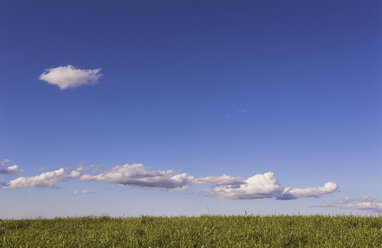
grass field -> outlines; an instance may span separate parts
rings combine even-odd
[[[97,217],[42,219],[22,220],[0,220],[0,247],[151,247],[363,247],[382,247],[382,217],[363,217],[339,216],[335,217],[315,216],[226,216],[176,217],[153,217],[144,216],[136,218],[121,218]]]

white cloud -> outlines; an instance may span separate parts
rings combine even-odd
[[[262,174],[257,174],[243,181],[240,177],[236,177],[224,174],[221,176],[210,176],[194,179],[194,177],[185,173],[177,173],[173,170],[149,170],[141,163],[131,164],[117,165],[96,175],[85,174],[80,177],[80,180],[87,181],[106,182],[135,188],[154,189],[165,189],[169,191],[174,191],[185,190],[191,185],[202,185],[209,184],[213,185],[213,189],[205,189],[201,191],[203,195],[224,199],[251,199],[274,198],[280,200],[286,200],[309,197],[317,197],[334,192],[338,189],[338,185],[332,182],[327,182],[323,187],[296,188],[288,187],[282,187],[275,177],[273,172],[269,172]],[[63,168],[31,177],[19,177],[2,186],[5,189],[10,189],[32,187],[52,187],[62,181],[72,178],[79,177],[81,172],[86,171],[91,171],[95,166],[89,166],[85,167],[81,166],[74,170],[68,172]],[[9,174],[19,172],[19,167],[16,165],[7,168]],[[87,189],[81,190],[74,190],[72,194],[82,194],[94,192]],[[350,202],[350,199],[345,198],[340,202]],[[364,197],[363,200],[371,200]]]
[[[206,184],[225,185],[231,185],[242,184],[241,179],[240,177],[235,177],[224,174],[221,176],[210,176],[199,178],[194,181],[194,184]]]
[[[97,83],[99,78],[103,75],[100,72],[101,68],[95,69],[79,69],[71,65],[61,66],[54,68],[50,68],[48,69],[40,75],[39,79],[45,81],[49,83],[58,86],[62,91],[69,88],[73,88],[84,85],[93,84]]]
[[[330,182],[326,183],[323,187],[307,188],[297,188],[287,187],[285,188],[281,187],[275,177],[273,172],[268,172],[263,174],[257,174],[251,177],[250,177],[241,184],[237,185],[228,185],[215,187],[214,189],[208,189],[203,191],[203,195],[211,195],[223,199],[251,199],[274,198],[281,200],[285,200],[301,198],[306,197],[318,197],[325,194],[331,193],[337,190],[338,186],[334,183]]]
[[[364,210],[374,212],[382,212],[382,201],[379,201],[369,196],[362,196],[364,197],[356,198],[345,197],[332,204],[327,204],[333,207],[341,208],[343,209],[360,210]],[[326,207],[322,204],[319,204],[321,205],[315,207]]]
[[[208,189],[203,191],[203,195],[211,195],[223,199],[248,199],[267,198],[271,198],[275,196],[280,194],[284,189],[279,185],[272,172],[266,172],[268,173],[254,175],[246,180],[241,184],[237,186],[230,185],[224,186],[218,186],[211,190]]]
[[[81,190],[73,190],[72,194],[74,195],[81,194],[85,194],[94,193],[94,191],[90,189],[83,189]]]
[[[345,197],[337,201],[337,204],[344,204],[354,202],[374,202],[375,200],[375,199],[369,196],[361,196],[363,197],[355,198]]]
[[[359,202],[345,204],[340,207],[346,209],[361,210],[365,210],[375,212],[382,212],[382,202],[381,202],[362,201]]]
[[[153,171],[148,171],[143,164],[124,164],[126,165],[116,166],[99,174],[94,176],[90,175],[85,175],[81,176],[81,180],[86,181],[102,181],[120,185],[123,185],[131,187],[140,187],[148,189],[166,189],[170,191],[174,191],[187,189],[189,185],[191,185],[193,181],[193,176],[190,176],[185,173],[179,174],[174,174],[174,170],[160,171],[161,170]]]
[[[14,166],[10,166],[6,168],[0,168],[0,174],[5,175],[15,175],[20,173],[24,171],[20,169],[18,165],[12,165]]]
[[[18,165],[14,165],[3,168],[6,164],[10,162],[12,160],[6,159],[5,159],[0,162],[0,175],[15,175],[20,173],[24,171],[20,169]]]
[[[349,197],[344,197],[343,199],[337,200],[339,201],[337,203],[341,204],[346,203],[348,203],[352,201],[353,200]]]
[[[375,199],[373,197],[369,196],[364,196],[360,198],[360,201],[375,201]]]
[[[59,183],[60,182],[71,178],[78,177],[83,168],[81,167],[80,167],[68,173],[64,171],[66,170],[63,168],[53,171],[43,173],[39,175],[31,177],[20,177],[11,181],[3,186],[4,189],[11,189],[31,187],[52,187]]]
[[[324,186],[320,187],[299,188],[286,187],[283,192],[281,196],[277,198],[283,200],[300,198],[311,197],[318,197],[322,195],[334,192],[338,189],[338,185],[332,182],[326,182]]]

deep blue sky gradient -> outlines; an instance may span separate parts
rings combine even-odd
[[[381,61],[382,7],[380,1],[327,1],[290,1],[0,1],[0,159],[10,158],[30,176],[46,171],[81,164],[96,164],[107,168],[119,164],[138,162],[155,169],[178,169],[195,176],[226,174],[245,177],[272,170],[282,185],[299,187],[318,186],[330,180],[338,183],[341,190],[336,196],[324,196],[334,200],[343,196],[371,195],[382,200],[381,165]],[[38,215],[69,215],[108,212],[112,214],[198,214],[205,211],[205,203],[221,207],[215,213],[242,213],[245,208],[248,212],[281,213],[288,211],[312,211],[307,205],[322,203],[321,199],[305,199],[289,202],[269,200],[237,201],[206,199],[183,192],[174,193],[116,189],[109,193],[107,184],[90,186],[99,190],[80,202],[69,193],[83,182],[64,182],[59,189],[23,189],[12,191],[0,190],[0,209],[3,216]],[[103,75],[98,84],[63,91],[38,79],[45,69],[69,64],[83,69],[102,68]],[[157,209],[144,209],[152,199],[156,199]],[[27,198],[32,210],[26,210],[19,204]],[[85,210],[101,201],[106,203],[99,209]],[[57,207],[62,199],[66,210],[48,211]],[[137,208],[120,210],[128,202]],[[49,207],[39,212],[42,202]],[[11,179],[3,176],[2,182]],[[48,199],[56,199],[56,204]]]

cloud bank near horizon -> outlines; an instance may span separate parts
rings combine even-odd
[[[79,86],[86,85],[97,84],[98,80],[102,75],[100,72],[101,68],[95,69],[79,69],[71,65],[61,66],[53,68],[48,69],[40,75],[39,79],[46,82],[50,84],[56,85],[58,87],[62,90],[79,87]]]
[[[355,198],[345,197],[341,199],[334,203],[323,203],[317,206],[312,206],[310,207],[329,208],[336,208],[352,210],[359,210],[380,213],[382,212],[382,201],[369,196],[364,196],[359,198]]]
[[[166,190],[170,192],[179,191],[188,189],[192,185],[211,185],[212,189],[204,189],[201,193],[205,196],[209,196],[221,199],[232,199],[236,200],[273,198],[279,200],[287,200],[311,197],[319,197],[337,191],[338,185],[332,182],[328,182],[319,187],[298,188],[288,187],[282,187],[275,177],[273,172],[267,172],[263,174],[256,174],[244,180],[239,177],[235,177],[224,174],[221,176],[211,176],[196,178],[186,173],[178,173],[174,170],[150,170],[142,164],[138,163],[118,165],[95,175],[87,174],[80,175],[82,171],[89,170],[82,166],[68,172],[63,168],[54,171],[46,172],[36,176],[28,177],[20,177],[13,180],[3,186],[3,189],[11,189],[33,187],[53,187],[63,181],[73,178],[80,178],[81,181],[98,182],[104,182],[132,188],[138,188],[158,190]],[[76,190],[72,194],[90,193]]]

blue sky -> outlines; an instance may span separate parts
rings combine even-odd
[[[4,161],[0,168],[0,218],[13,218],[43,216],[73,216],[104,213],[115,216],[148,214],[157,215],[241,214],[245,211],[255,214],[304,213],[371,213],[362,204],[371,204],[370,210],[382,211],[381,175],[381,63],[382,5],[377,1],[298,1],[75,1],[0,1],[0,161]],[[258,191],[239,197],[249,184],[247,178],[273,171],[277,183],[271,183],[273,177],[256,179],[252,185],[258,186],[263,179],[275,189],[261,188],[267,192],[261,198]],[[48,184],[33,184],[31,177],[62,169],[66,171]],[[238,181],[239,189],[230,184],[201,183],[200,178],[224,175]],[[130,176],[154,175],[160,177],[160,185],[143,186]],[[173,183],[172,176],[186,173],[180,186],[187,188],[172,192],[167,183]],[[305,191],[303,196],[293,193],[293,200],[276,200],[287,196],[282,191],[289,186]],[[322,193],[319,188],[327,182],[334,182],[339,189]],[[29,182],[18,188],[9,188],[10,182],[22,177]],[[59,88],[69,80],[75,87]],[[133,174],[129,174],[134,164],[141,164]],[[7,167],[19,165],[14,172],[7,172]],[[94,192],[81,195],[84,188]],[[316,188],[314,192],[306,193],[308,187]],[[84,175],[92,176],[88,181]]]

